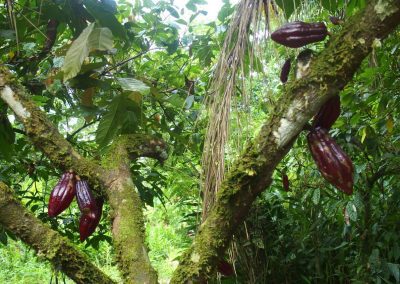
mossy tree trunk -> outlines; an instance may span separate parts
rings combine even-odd
[[[338,94],[351,79],[363,60],[377,44],[398,26],[400,22],[400,0],[376,0],[369,2],[365,9],[348,20],[339,33],[332,36],[326,47],[311,64],[309,74],[300,80],[287,83],[283,96],[263,126],[259,134],[235,163],[228,172],[217,196],[217,200],[206,220],[201,226],[192,246],[185,252],[179,265],[172,278],[171,283],[187,283],[203,281],[207,279],[215,268],[218,260],[224,252],[230,241],[233,234],[247,215],[253,202],[263,190],[270,185],[273,171],[291,147],[294,141],[310,119],[328,99]]]

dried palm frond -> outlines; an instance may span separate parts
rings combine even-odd
[[[248,100],[244,74],[246,69],[249,69],[245,64],[245,56],[250,57],[250,70],[252,70],[253,64],[253,59],[256,53],[260,55],[260,50],[258,50],[258,41],[261,33],[259,32],[262,15],[265,11],[267,21],[265,26],[268,28],[270,0],[242,0],[238,5],[234,16],[227,33],[215,71],[214,79],[211,83],[211,95],[209,101],[209,121],[205,141],[202,160],[203,172],[203,204],[202,219],[204,220],[214,202],[216,194],[224,177],[225,167],[225,161],[224,154],[229,135],[229,128],[230,114],[233,108],[234,96],[239,88],[244,105],[248,105]]]

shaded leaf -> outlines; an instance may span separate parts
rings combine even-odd
[[[108,111],[103,117],[100,121],[99,124],[96,135],[96,141],[100,147],[104,147],[118,134],[123,123],[126,115],[126,98],[122,95],[118,95],[120,96],[115,97],[111,103]]]

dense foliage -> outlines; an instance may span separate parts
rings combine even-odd
[[[209,94],[209,83],[234,9],[234,5],[225,0],[216,20],[206,24],[196,21],[197,16],[208,13],[202,9],[203,0],[188,0],[184,9],[180,10],[169,1],[95,1],[27,1],[4,1],[0,6],[0,64],[7,66],[30,92],[30,96],[81,155],[96,159],[102,156],[115,138],[122,134],[150,134],[164,139],[168,145],[170,156],[164,164],[146,159],[138,159],[130,168],[136,187],[145,206],[147,243],[150,249],[149,255],[162,283],[169,280],[183,251],[189,247],[201,221],[201,157],[207,118],[206,99]],[[327,183],[318,171],[308,149],[305,130],[275,172],[273,184],[257,201],[250,215],[235,237],[228,254],[223,257],[234,263],[235,277],[221,277],[224,283],[367,283],[400,283],[400,240],[399,143],[400,131],[398,127],[400,98],[400,33],[398,29],[384,42],[377,40],[372,53],[363,63],[353,80],[341,93],[341,114],[329,132],[351,158],[355,167],[354,194],[347,196]],[[89,255],[92,260],[116,280],[121,280],[112,260],[113,252],[108,216],[110,208],[105,203],[101,222],[94,234],[84,243],[79,243],[79,209],[75,203],[65,212],[56,218],[48,218],[47,207],[50,193],[61,174],[42,153],[33,147],[22,126],[4,103],[0,100],[0,179],[12,188],[22,203],[39,218],[76,244]],[[289,56],[294,60],[299,52],[264,40],[263,58],[257,58],[258,67],[244,79],[251,93],[249,100],[243,98],[239,87],[232,111],[230,139],[226,154],[228,166],[240,154],[245,140],[254,137],[262,122],[278,102],[285,86],[279,81],[280,67]],[[274,29],[286,20],[328,21],[330,14],[346,19],[365,7],[364,1],[277,1],[272,2],[270,24]],[[29,269],[36,270],[36,260],[11,233],[0,228],[0,253],[9,265],[0,269],[0,279],[9,279],[10,269],[22,274],[9,280],[20,283],[31,277],[15,267],[29,263]],[[322,42],[311,46],[315,55],[325,47]],[[290,179],[289,191],[285,191],[282,184],[284,174]],[[342,27],[328,23],[328,30],[333,33]],[[18,259],[9,246],[17,248],[22,254]],[[52,273],[43,270],[49,276],[31,281],[48,281]],[[288,80],[294,80],[294,66]]]

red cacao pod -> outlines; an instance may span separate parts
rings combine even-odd
[[[290,185],[289,180],[287,174],[283,174],[282,179],[283,187],[286,192],[290,191]]]
[[[228,262],[225,260],[220,260],[217,265],[217,271],[223,275],[224,276],[228,277],[234,275],[234,269],[232,265]]]
[[[307,136],[308,144],[313,158],[317,165],[319,170],[324,178],[330,183],[346,194],[351,195],[353,192],[353,180],[354,168],[351,160],[325,129],[318,127],[310,132]]]
[[[52,191],[50,197],[48,205],[48,214],[50,217],[54,217],[58,215],[62,212],[67,208],[68,208],[73,199],[75,195],[76,190],[75,185],[75,173],[71,172],[64,173],[59,181]]]
[[[79,208],[82,213],[80,220],[79,233],[80,231],[80,240],[83,241],[92,234],[95,230],[101,218],[103,201],[99,199],[97,201],[91,192],[88,182],[84,180],[79,179],[76,184],[76,194]]]
[[[288,79],[288,77],[290,70],[291,64],[291,60],[290,58],[286,60],[282,68],[280,75],[280,79],[282,83],[286,83]]]
[[[271,39],[278,43],[288,47],[294,48],[298,48],[306,45],[312,43],[324,40],[328,33],[327,29],[324,23],[321,22],[317,23],[307,23],[299,21],[296,21],[291,23],[286,24],[272,33],[271,35]]]
[[[336,95],[330,99],[323,105],[322,106],[317,114],[314,118],[313,122],[313,126],[314,128],[319,127],[329,130],[334,123],[336,121],[340,114],[340,99],[339,95]]]

